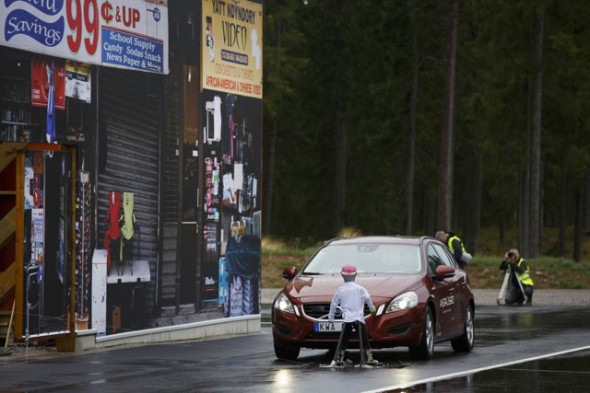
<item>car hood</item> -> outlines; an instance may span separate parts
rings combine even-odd
[[[304,276],[298,276],[286,285],[285,292],[291,297],[298,298],[302,301],[309,302],[322,302],[331,301],[336,289],[344,283],[342,277],[339,275]],[[422,275],[401,275],[397,276],[387,275],[358,275],[355,281],[367,289],[372,298],[392,298],[407,291],[414,289],[420,281]]]

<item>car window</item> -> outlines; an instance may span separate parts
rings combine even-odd
[[[453,267],[457,270],[457,263],[451,254],[451,253],[447,247],[442,246],[439,244],[435,244],[434,247],[436,251],[445,265]]]
[[[444,247],[438,244],[433,245],[442,263],[448,266],[450,266],[454,268],[458,268],[456,262],[453,257],[450,253],[447,247]]]
[[[435,275],[437,266],[444,264],[441,260],[440,256],[439,255],[434,248],[434,244],[429,244],[427,248],[428,273],[431,275]]]
[[[346,264],[354,264],[357,268],[357,273],[414,274],[420,272],[422,268],[420,256],[420,248],[414,245],[396,244],[347,244],[345,245],[329,245],[318,252],[303,270],[302,274],[335,274],[340,273],[341,267]]]

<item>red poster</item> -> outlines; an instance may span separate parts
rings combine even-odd
[[[47,106],[49,89],[48,76],[48,71],[46,66],[50,66],[50,63],[42,59],[35,59],[32,63],[31,101],[33,106]],[[54,100],[56,109],[65,110],[65,86],[66,76],[65,67],[54,63],[54,84],[55,88],[54,93],[55,95]]]

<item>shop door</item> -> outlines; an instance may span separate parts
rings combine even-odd
[[[22,151],[18,160],[22,169],[21,176],[23,194],[18,203],[22,208],[22,237],[23,274],[22,287],[23,298],[21,327],[25,338],[41,335],[50,335],[63,333],[69,330],[69,308],[72,250],[72,203],[73,177],[72,170],[73,150],[56,145],[29,145],[26,150]]]
[[[146,327],[147,319],[152,315],[158,286],[155,279],[158,260],[159,222],[158,210],[162,192],[171,190],[160,190],[161,100],[161,77],[155,74],[109,68],[101,68],[99,76],[100,117],[101,121],[100,134],[98,138],[98,172],[96,201],[97,205],[98,239],[102,243],[110,225],[106,219],[118,208],[112,202],[112,193],[120,193],[120,214],[124,213],[124,194],[130,195],[132,202],[129,217],[133,217],[133,233],[131,239],[125,239],[121,253],[121,236],[108,243],[111,264],[107,278],[107,326],[113,326],[113,333],[119,329],[136,329]],[[137,286],[137,282],[146,283]]]

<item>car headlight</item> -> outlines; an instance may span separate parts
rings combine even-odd
[[[418,304],[418,295],[414,292],[407,292],[398,296],[393,300],[391,302],[387,308],[386,313],[394,312],[407,309],[414,307]]]
[[[291,313],[295,314],[295,310],[293,305],[284,293],[281,293],[275,298],[273,306],[274,308],[282,311]]]

